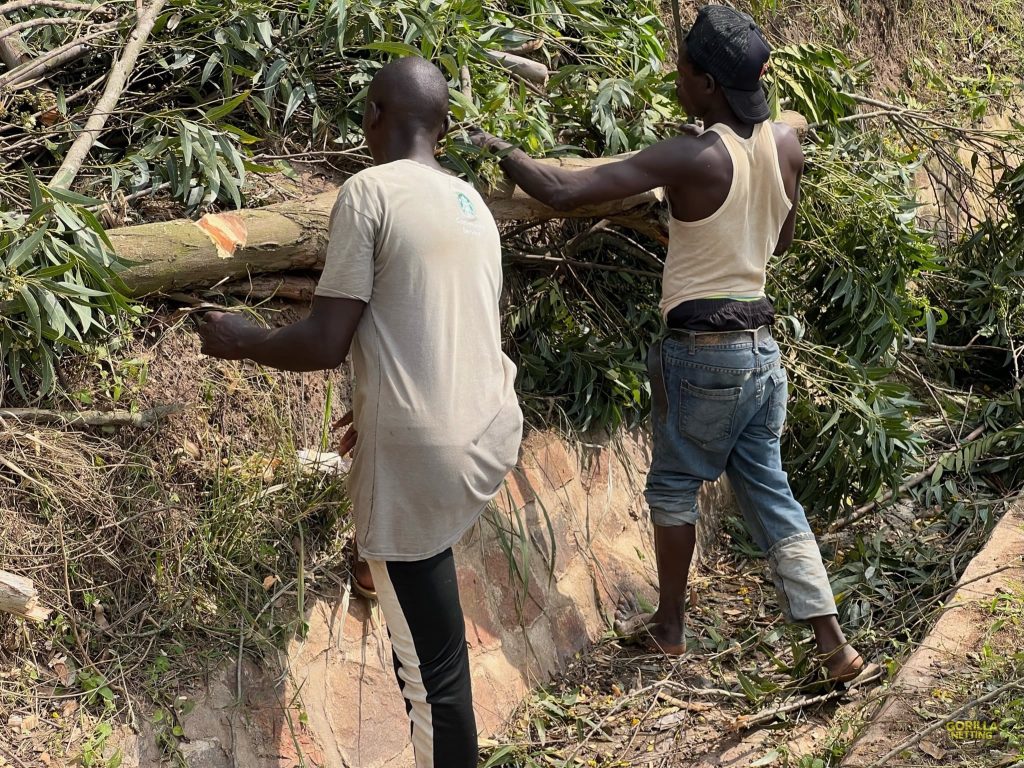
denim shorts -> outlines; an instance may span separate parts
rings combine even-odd
[[[652,389],[653,454],[645,494],[654,524],[667,527],[697,523],[698,496],[702,483],[727,475],[746,525],[755,543],[767,554],[784,613],[796,620],[836,613],[832,593],[813,534],[800,504],[794,499],[781,459],[781,437],[786,421],[787,376],[780,363],[780,350],[767,328],[757,330],[710,335],[673,331],[649,350],[648,365]]]

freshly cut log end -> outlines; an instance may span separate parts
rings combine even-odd
[[[26,578],[4,571],[0,571],[0,611],[10,613],[37,622],[45,621],[49,616],[51,612],[38,604],[38,597],[32,581]]]

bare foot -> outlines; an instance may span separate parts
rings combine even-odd
[[[623,616],[615,620],[615,631],[621,636],[634,635],[644,630],[650,623],[654,614],[645,612],[640,612],[627,616]]]
[[[659,652],[669,656],[680,656],[685,654],[686,647],[681,628],[671,628],[659,623],[649,623],[646,628],[646,632],[641,635],[645,647],[652,652]]]

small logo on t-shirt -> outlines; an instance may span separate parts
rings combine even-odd
[[[475,220],[477,216],[474,204],[468,196],[462,192],[457,192],[457,200],[462,216],[471,221]]]

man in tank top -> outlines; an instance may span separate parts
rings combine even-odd
[[[679,50],[676,94],[686,114],[702,120],[707,130],[662,141],[623,161],[575,172],[537,163],[520,150],[511,150],[500,162],[507,175],[530,195],[560,211],[620,199],[664,186],[671,207],[670,232],[660,307],[668,329],[665,338],[653,347],[647,360],[652,384],[653,455],[645,493],[654,527],[660,594],[658,609],[646,627],[649,645],[671,655],[685,652],[682,617],[698,512],[698,493],[703,482],[727,475],[752,538],[766,552],[782,610],[789,620],[810,623],[829,678],[848,682],[864,670],[864,660],[845,639],[821,556],[802,507],[795,501],[781,462],[780,441],[786,414],[787,380],[771,330],[775,310],[765,294],[765,271],[770,256],[783,253],[792,243],[804,158],[795,131],[772,121],[761,81],[769,62],[770,47],[751,17],[719,4],[702,8]],[[470,136],[478,146],[506,152],[512,145],[476,129]]]

